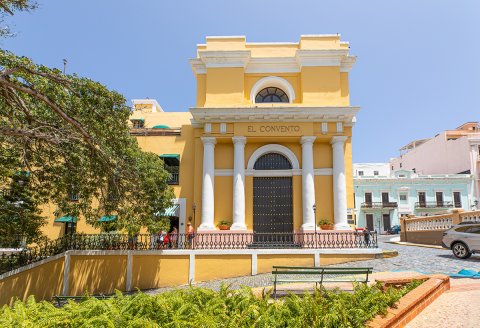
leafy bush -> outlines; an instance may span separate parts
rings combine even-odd
[[[260,298],[256,297],[248,286],[236,291],[224,286],[217,292],[207,289],[193,287],[188,289],[172,291],[153,296],[140,293],[130,296],[125,296],[118,292],[115,298],[104,300],[89,298],[79,304],[71,301],[60,309],[48,301],[36,302],[32,296],[26,302],[16,301],[12,307],[4,306],[0,311],[0,327],[180,327],[269,327],[364,327],[365,323],[379,313],[385,314],[388,307],[392,307],[405,294],[421,283],[414,282],[401,289],[388,289],[384,292],[379,284],[370,287],[363,284],[354,285],[354,293],[320,290],[302,296],[290,295],[278,301],[272,301],[268,293]]]

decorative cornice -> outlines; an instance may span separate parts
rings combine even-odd
[[[300,68],[295,58],[296,57],[263,57],[257,58],[253,57],[255,58],[251,58],[245,70],[246,73],[296,73],[300,72]]]
[[[251,55],[251,50],[238,50],[236,51],[199,51],[199,57],[204,64],[205,64],[206,68],[227,67],[241,67],[245,68],[250,59]]]
[[[296,53],[296,58],[297,62],[300,67],[311,66],[340,66],[343,58],[344,57],[348,56],[349,49],[333,49],[311,50],[303,50],[299,49]]]
[[[189,62],[192,67],[194,74],[206,74],[206,67],[202,60],[198,58],[193,58],[195,59],[190,59]]]
[[[348,56],[343,57],[341,61],[340,68],[340,72],[349,72],[352,68],[356,61],[356,56],[352,56],[346,55]]]
[[[356,60],[356,56],[350,56],[348,47],[341,49],[325,49],[315,50],[297,49],[294,57],[251,57],[251,50],[231,50],[233,51],[221,50],[214,51],[200,50],[197,58],[190,59],[189,61],[195,74],[206,74],[206,68],[213,67],[244,67],[246,73],[265,73],[269,74],[282,73],[295,73],[300,72],[302,67],[313,66],[339,66],[341,72],[349,72]]]
[[[360,109],[360,107],[349,106],[335,107],[310,107],[296,106],[274,107],[250,107],[224,107],[220,108],[214,107],[194,107],[189,109],[193,117],[193,123],[224,122],[343,122],[348,126],[354,119],[356,114]]]

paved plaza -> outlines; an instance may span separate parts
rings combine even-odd
[[[393,236],[379,236],[379,247],[385,250],[397,250],[399,255],[397,257],[363,261],[343,264],[339,266],[372,266],[376,272],[387,271],[418,271],[424,273],[440,273],[448,275],[455,273],[465,268],[480,271],[480,255],[473,255],[470,259],[464,260],[456,259],[450,250],[435,248],[401,245],[388,242]]]
[[[336,265],[343,267],[373,267],[375,272],[392,271],[418,271],[424,273],[438,273],[449,274],[456,273],[462,269],[466,268],[480,271],[480,255],[473,255],[469,260],[461,260],[454,258],[451,251],[435,248],[411,246],[395,244],[388,242],[393,236],[378,236],[379,247],[385,250],[397,250],[399,255],[397,257],[362,261],[352,262]],[[210,288],[217,290],[224,283],[231,285],[231,288],[238,288],[243,285],[254,287],[262,287],[272,285],[272,275],[268,273],[254,276],[246,276],[215,281],[197,283],[196,286]],[[147,291],[147,293],[157,293],[171,288],[163,288]]]

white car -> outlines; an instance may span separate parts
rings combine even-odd
[[[480,223],[466,223],[466,222],[455,226],[448,230],[443,233],[442,246],[452,250],[455,257],[462,259],[466,259],[470,257],[473,253],[480,253]]]

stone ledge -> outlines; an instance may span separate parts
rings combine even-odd
[[[448,276],[442,275],[428,275],[430,276],[425,276],[405,278],[395,279],[397,278],[380,280],[379,281],[384,282],[386,286],[391,285],[404,284],[416,279],[427,279],[424,283],[419,286],[401,298],[397,304],[397,308],[389,308],[386,316],[378,315],[366,325],[369,327],[374,328],[392,328],[403,327],[409,322],[414,319],[417,314],[430,304],[443,293],[450,288],[450,280]]]

